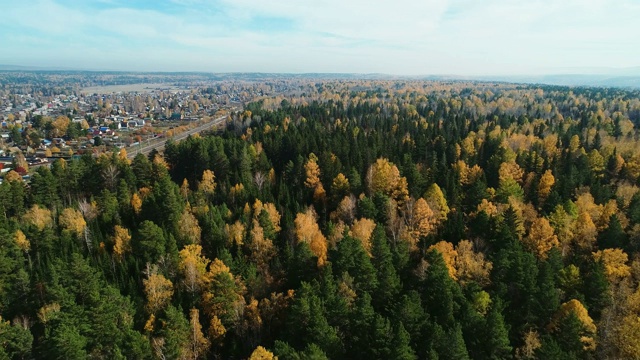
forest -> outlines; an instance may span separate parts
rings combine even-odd
[[[460,82],[322,80],[290,96],[263,96],[229,117],[223,130],[168,143],[163,152],[128,159],[125,151],[60,161],[36,169],[27,185],[15,171],[7,173],[0,187],[0,359],[638,359],[640,354],[640,91]]]

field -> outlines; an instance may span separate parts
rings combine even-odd
[[[100,86],[96,86],[86,87],[81,90],[82,93],[87,94],[105,94],[121,92],[148,92],[156,90],[167,90],[174,91],[183,90],[184,88],[179,87],[161,83],[144,83],[140,84],[112,85]]]

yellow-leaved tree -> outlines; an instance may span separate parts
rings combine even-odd
[[[363,247],[367,253],[371,256],[371,237],[376,226],[375,221],[365,218],[361,218],[361,219],[354,221],[351,227],[350,232],[350,236],[361,241]]]
[[[192,294],[197,292],[206,284],[208,279],[206,275],[207,270],[210,260],[201,254],[202,248],[200,245],[192,244],[186,246],[179,252],[180,260],[178,268],[183,277],[183,284],[186,290]]]
[[[574,236],[574,224],[575,218],[566,211],[562,205],[557,205],[553,213],[549,214],[549,221],[554,229],[558,239],[561,252],[564,257],[570,252],[570,246]]]
[[[185,208],[181,215],[177,225],[178,234],[183,243],[188,244],[199,244],[201,240],[201,229],[199,225],[198,221],[194,215],[190,212],[188,208]]]
[[[605,273],[610,282],[617,282],[624,278],[628,277],[631,273],[631,267],[627,264],[628,260],[628,256],[622,249],[604,249],[593,253],[594,261],[602,261],[605,268]]]
[[[81,236],[83,234],[86,227],[86,223],[81,213],[77,210],[70,208],[65,208],[61,213],[59,217],[59,222],[63,229],[63,230],[68,231],[77,235],[77,236]]]
[[[28,224],[34,226],[40,231],[51,225],[53,220],[51,215],[51,211],[45,208],[43,208],[37,205],[33,205],[22,217],[23,221]]]
[[[5,175],[4,180],[10,183],[17,182],[22,182],[23,179],[22,178],[16,171],[12,170],[11,170]]]
[[[258,267],[263,273],[267,273],[268,263],[276,253],[275,248],[271,239],[265,238],[263,227],[260,224],[257,219],[253,219],[252,224],[252,228],[250,232],[250,243],[247,244],[251,252],[251,259],[256,263]]]
[[[181,196],[185,199],[188,199],[188,196],[190,192],[190,188],[188,180],[185,178],[184,178],[181,186],[180,187],[180,192]]]
[[[331,189],[332,197],[335,199],[339,199],[342,197],[347,195],[350,190],[350,184],[348,178],[344,174],[340,173],[332,181]]]
[[[547,259],[547,252],[554,247],[559,247],[560,245],[557,237],[554,233],[554,230],[547,219],[543,217],[540,217],[534,220],[530,228],[528,236],[524,237],[523,240],[525,247],[539,258],[543,260]]]
[[[147,310],[150,314],[154,314],[163,309],[170,301],[173,294],[173,286],[172,282],[164,277],[162,274],[152,273],[147,278],[143,280],[143,285],[148,304],[146,306]]]
[[[131,251],[131,246],[130,242],[131,240],[131,236],[128,229],[124,228],[119,225],[115,225],[114,230],[114,234],[113,239],[114,245],[113,252],[117,259],[121,259],[126,253]]]
[[[199,318],[199,310],[193,307],[190,311],[190,328],[188,345],[183,349],[182,358],[187,359],[197,359],[204,358],[211,344],[202,332],[202,327]]]
[[[139,193],[134,193],[132,196],[132,197],[130,202],[135,214],[139,214],[142,208],[142,200],[138,194]]]
[[[66,134],[68,128],[70,124],[70,121],[68,117],[64,116],[60,115],[62,116],[59,116],[53,121],[51,125],[53,126],[52,133],[53,137],[60,137]]]
[[[574,223],[574,232],[573,230],[574,237],[573,239],[575,244],[580,248],[586,250],[592,249],[597,237],[597,228],[588,212],[585,211],[579,214],[577,219]]]
[[[214,193],[216,187],[215,176],[214,172],[210,170],[205,170],[202,175],[201,181],[199,182],[198,186],[198,190],[204,193],[205,194],[210,195]]]
[[[474,251],[472,242],[467,240],[461,240],[456,247],[456,258],[455,260],[456,276],[459,282],[463,284],[470,281],[473,281],[482,286],[490,285],[490,273],[493,266],[490,261],[485,260],[483,253]]]
[[[273,227],[273,230],[276,234],[279,233],[281,229],[280,224],[281,215],[280,214],[273,203],[262,203],[260,200],[256,200],[253,206],[253,215],[254,219],[258,220],[261,213],[264,211],[267,213],[270,222]]]
[[[316,214],[313,208],[309,207],[304,213],[298,213],[294,221],[296,238],[297,242],[304,242],[308,244],[313,254],[318,258],[317,263],[318,266],[322,266],[325,264],[327,256],[327,240],[320,230],[316,220]]]
[[[413,240],[411,247],[414,248],[421,237],[426,237],[434,230],[436,215],[424,198],[420,198],[414,202],[409,223],[410,233]]]
[[[499,172],[499,179],[500,183],[504,182],[510,179],[515,181],[518,183],[522,183],[522,179],[524,172],[514,160],[509,162],[504,162],[500,165]]]
[[[470,185],[474,183],[482,176],[483,172],[482,168],[477,165],[470,167],[463,161],[459,160],[454,166],[458,173],[459,177],[459,181],[461,185]]]
[[[454,248],[452,243],[444,241],[442,241],[430,246],[427,251],[436,250],[442,255],[450,276],[452,279],[457,280],[457,272],[456,265],[458,254]]]
[[[594,337],[597,329],[593,320],[589,315],[587,310],[581,302],[575,299],[570,300],[570,301],[563,303],[558,311],[553,316],[548,328],[552,332],[556,332],[560,330],[562,322],[571,314],[575,315],[582,325],[582,328],[580,332],[581,337],[581,341],[585,350],[595,350],[595,341]]]
[[[239,246],[243,245],[244,242],[245,228],[244,224],[238,220],[234,224],[230,225],[225,223],[225,232],[229,240]]]
[[[273,203],[265,203],[263,207],[263,208],[267,213],[270,221],[273,227],[273,229],[275,233],[279,233],[281,230],[280,222],[281,218],[280,214]]]
[[[258,346],[252,353],[250,357],[249,356],[249,360],[277,360],[278,358],[272,353],[263,347],[262,346]]]
[[[14,239],[17,246],[23,251],[28,253],[30,250],[30,243],[23,232],[19,229],[15,232],[14,237]]]
[[[310,153],[307,161],[304,166],[305,170],[306,177],[305,182],[305,186],[312,189],[316,188],[318,186],[322,186],[320,178],[320,169],[317,163],[318,158],[314,153]]]
[[[550,194],[552,188],[555,183],[555,178],[550,170],[546,170],[544,174],[541,177],[538,186],[538,193],[539,201],[540,205],[544,204]]]
[[[304,166],[306,175],[305,185],[309,188],[314,190],[313,197],[315,201],[320,201],[325,199],[326,193],[320,179],[320,168],[317,162],[318,158],[315,154],[311,153],[307,161]]]
[[[424,199],[425,198],[429,206],[435,214],[435,221],[439,224],[445,221],[450,210],[448,206],[447,201],[440,187],[434,182],[427,190],[424,195]]]
[[[118,159],[123,162],[127,163],[129,162],[127,152],[125,148],[121,148],[119,151],[118,155]]]
[[[378,158],[376,162],[369,167],[366,177],[369,194],[373,195],[377,192],[381,192],[398,202],[399,206],[404,204],[408,199],[408,186],[406,177],[401,177],[399,170],[395,164],[384,158]]]
[[[208,335],[211,343],[215,345],[219,344],[222,340],[227,331],[221,320],[214,314],[211,319],[209,324]]]

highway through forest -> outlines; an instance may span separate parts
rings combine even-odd
[[[139,153],[146,155],[153,151],[154,149],[159,151],[163,150],[165,145],[168,140],[179,141],[184,139],[191,135],[204,131],[219,125],[227,118],[227,115],[217,118],[204,124],[194,128],[167,138],[166,137],[147,140],[136,146],[128,149],[127,154],[128,158],[133,159]]]

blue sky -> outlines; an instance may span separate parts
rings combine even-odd
[[[0,0],[3,16],[0,28],[0,64],[99,70],[241,72],[344,72],[410,75],[445,74],[470,75],[519,75],[576,72],[601,72],[605,68],[640,67],[640,0],[395,0],[391,1],[361,0],[97,0]]]

